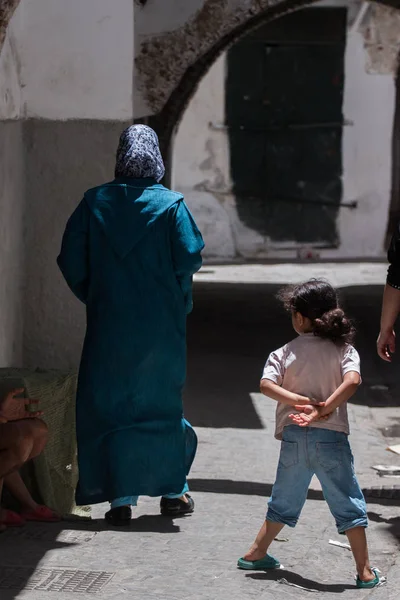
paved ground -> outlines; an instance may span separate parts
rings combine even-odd
[[[352,425],[352,443],[361,484],[369,497],[370,528],[369,533],[372,561],[390,577],[387,586],[371,591],[359,591],[354,586],[354,569],[350,551],[329,544],[330,539],[344,541],[337,533],[317,481],[313,481],[301,521],[295,530],[283,530],[280,541],[274,543],[273,552],[282,562],[286,569],[268,573],[246,573],[235,569],[236,560],[246,550],[262,521],[276,466],[279,444],[273,438],[273,403],[257,393],[259,375],[265,355],[292,336],[288,320],[272,297],[280,268],[285,269],[285,280],[307,278],[314,269],[308,266],[263,267],[263,284],[247,279],[244,284],[210,282],[196,283],[196,310],[189,323],[189,375],[185,401],[187,415],[197,429],[200,441],[199,451],[191,476],[191,486],[196,502],[196,512],[192,516],[173,521],[158,516],[158,499],[141,499],[131,530],[110,530],[101,519],[105,506],[96,507],[94,514],[99,520],[50,526],[32,525],[20,531],[8,532],[0,537],[0,600],[51,600],[100,598],[105,600],[148,599],[183,600],[189,598],[213,600],[275,600],[348,598],[398,600],[400,585],[400,567],[395,564],[400,542],[400,501],[381,497],[399,494],[390,488],[400,483],[400,479],[381,479],[370,467],[376,464],[400,464],[400,457],[386,451],[387,443],[400,442],[400,422],[398,366],[382,364],[374,355],[374,342],[378,327],[381,289],[379,277],[385,278],[383,265],[374,265],[364,283],[361,267],[353,267],[358,274],[349,280],[349,265],[318,267],[324,275],[335,279],[336,285],[351,286],[343,288],[344,303],[357,320],[360,332],[358,341],[364,368],[364,385],[349,408]],[[388,487],[376,498],[381,486]]]

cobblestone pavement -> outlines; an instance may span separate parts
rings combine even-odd
[[[395,365],[382,365],[373,357],[381,289],[369,286],[346,289],[345,300],[359,322],[360,337],[359,348],[364,364],[364,386],[349,408],[352,431],[351,439],[359,478],[369,500],[370,527],[368,531],[372,563],[388,575],[388,585],[374,590],[356,590],[354,583],[354,568],[351,553],[346,549],[330,545],[328,540],[347,541],[338,535],[317,481],[313,480],[308,499],[297,529],[284,529],[270,551],[282,561],[284,569],[266,573],[253,573],[236,570],[236,562],[252,541],[265,515],[266,503],[275,475],[279,444],[273,437],[274,404],[257,392],[260,365],[271,348],[286,341],[291,333],[285,318],[271,299],[273,289],[267,286],[221,287],[202,284],[197,289],[197,307],[189,326],[189,376],[186,398],[187,415],[196,427],[200,441],[198,455],[191,474],[191,487],[197,510],[193,515],[173,521],[159,516],[158,499],[141,498],[130,530],[109,530],[101,518],[107,506],[95,507],[93,522],[67,522],[60,525],[33,525],[0,535],[0,600],[89,600],[95,597],[106,600],[142,599],[183,600],[189,598],[213,600],[276,600],[353,598],[379,600],[399,600],[400,566],[396,565],[400,536],[400,500],[381,497],[393,495],[398,479],[381,479],[371,467],[377,464],[400,464],[400,457],[386,451],[387,443],[400,442],[398,427],[400,420]],[[386,488],[379,498],[372,498],[382,486]]]

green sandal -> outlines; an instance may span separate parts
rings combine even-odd
[[[380,573],[378,569],[372,567],[371,571],[375,574],[375,578],[369,581],[365,581],[361,580],[357,575],[356,582],[356,587],[359,588],[373,588],[383,584],[386,583],[386,577],[380,576]]]
[[[277,569],[281,567],[280,562],[272,556],[268,554],[264,558],[254,561],[248,561],[243,558],[239,559],[237,564],[238,568],[246,570],[262,570]]]

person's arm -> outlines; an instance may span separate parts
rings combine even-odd
[[[321,416],[323,416],[331,413],[342,404],[350,399],[356,392],[361,382],[361,377],[359,373],[355,371],[350,371],[345,374],[342,383],[328,399],[321,411]]]
[[[380,331],[377,342],[377,351],[379,356],[387,362],[391,362],[391,356],[395,351],[395,337],[394,326],[400,311],[400,223],[392,237],[388,252],[388,261],[390,264],[388,271],[386,284],[383,296]]]
[[[300,411],[304,405],[311,405],[316,404],[322,407],[323,403],[316,402],[312,399],[286,390],[276,383],[268,379],[263,378],[260,383],[260,391],[266,396],[278,402],[294,407],[297,405],[301,406]]]
[[[394,326],[400,311],[400,289],[394,288],[391,284],[387,283],[385,287],[383,296],[380,332],[377,341],[377,353],[384,361],[391,362],[391,356],[395,351],[395,337]]]
[[[341,363],[342,382],[338,387],[325,402],[323,407],[316,407],[310,406],[302,407],[299,405],[295,407],[301,413],[289,415],[292,421],[301,426],[306,426],[316,420],[329,418],[329,415],[337,409],[342,404],[350,399],[354,394],[361,383],[360,366],[360,358],[358,353],[353,346],[349,345],[344,347]]]
[[[61,252],[57,259],[57,263],[68,285],[77,298],[85,304],[87,300],[88,286],[88,242],[87,244],[89,221],[89,209],[85,200],[82,200],[68,221],[63,238],[62,243]]]
[[[299,426],[308,426],[313,422],[328,416],[343,403],[348,401],[355,393],[360,385],[361,379],[359,372],[349,372],[344,375],[343,382],[327,400],[322,406],[302,406],[300,403],[294,407],[300,413],[289,415],[292,421]]]
[[[201,235],[189,210],[182,199],[173,207],[171,217],[171,247],[173,264],[175,275],[184,295],[185,300],[186,312],[190,313],[193,307],[192,296],[192,276],[202,267],[202,261],[201,252],[205,246]]]
[[[296,405],[303,405],[322,404],[310,398],[287,390],[282,387],[284,381],[287,349],[285,346],[270,354],[264,368],[262,378],[260,384],[260,391],[266,396],[276,401],[293,407]]]

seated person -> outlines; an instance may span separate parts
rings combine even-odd
[[[18,471],[26,462],[38,456],[44,448],[47,442],[48,432],[46,424],[39,417],[43,414],[38,411],[31,412],[27,410],[27,405],[34,405],[38,402],[29,399],[18,397],[25,391],[20,389],[10,392],[0,403],[0,499],[2,493],[3,483],[14,497],[20,502],[22,511],[20,515],[11,511],[0,509],[0,532],[8,526],[22,526],[26,520],[45,521],[59,521],[60,517],[55,512],[44,506],[40,506],[34,501],[26,487]]]

